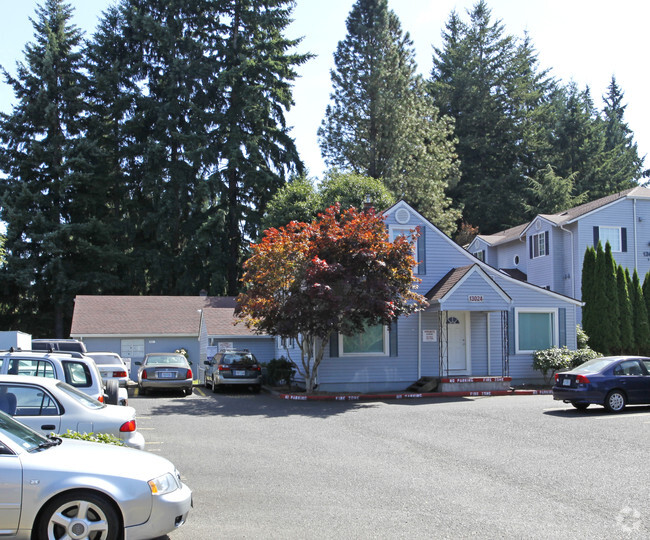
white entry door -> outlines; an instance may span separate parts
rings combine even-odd
[[[460,311],[448,311],[447,316],[448,346],[448,369],[450,375],[469,374],[469,359],[468,348],[469,342],[467,320],[467,313]]]

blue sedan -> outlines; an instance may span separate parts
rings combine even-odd
[[[621,412],[627,404],[650,404],[650,358],[633,356],[614,356],[593,359],[569,371],[555,374],[555,384],[552,390],[554,400],[561,400],[572,405],[579,410],[584,410],[591,404],[603,405],[608,412]]]

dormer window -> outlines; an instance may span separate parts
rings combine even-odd
[[[529,237],[529,251],[530,259],[533,259],[545,256],[549,254],[549,235],[548,231],[537,234],[535,234]]]

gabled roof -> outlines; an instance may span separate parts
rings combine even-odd
[[[202,315],[205,320],[208,335],[250,336],[254,334],[243,324],[234,325],[235,297],[181,296],[127,296],[118,295],[108,296],[80,295],[76,297],[71,332],[71,336],[102,336],[106,335],[127,336],[199,336]]]
[[[511,302],[511,297],[500,287],[492,279],[481,267],[478,262],[470,265],[454,268],[447,273],[425,296],[431,302],[440,302],[448,295],[452,293],[456,287],[459,287],[468,276],[474,273],[478,273],[495,291],[500,296],[507,302]]]
[[[526,230],[536,219],[541,218],[555,225],[560,226],[570,223],[583,216],[606,206],[627,198],[628,199],[639,198],[650,199],[650,189],[640,186],[609,195],[601,198],[555,214],[540,214],[529,222],[489,235],[477,235],[477,237],[484,241],[490,246],[494,246],[516,240],[525,234]]]

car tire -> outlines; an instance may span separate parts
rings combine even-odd
[[[50,501],[43,509],[39,516],[36,528],[36,537],[44,539],[75,538],[87,538],[92,526],[96,536],[108,540],[116,540],[121,537],[120,530],[120,520],[115,509],[108,499],[94,493],[77,491],[61,495]]]
[[[624,393],[620,390],[611,390],[607,395],[605,399],[604,406],[608,412],[615,413],[622,412],[626,405],[626,397]]]
[[[571,405],[575,408],[580,411],[584,411],[585,410],[589,407],[589,403],[571,402]]]
[[[119,385],[118,381],[114,380],[108,380],[106,384],[106,398],[105,403],[113,405],[119,405]]]
[[[194,388],[190,387],[186,389],[185,390],[185,395],[189,396],[190,395],[193,393],[193,389]]]
[[[211,384],[212,392],[215,393],[217,392],[217,389],[218,387],[215,382],[215,378],[213,376]]]
[[[208,382],[207,375],[204,380],[204,384],[205,388],[210,388],[210,386]]]
[[[252,392],[256,394],[261,392],[261,385],[253,385],[252,388]]]
[[[139,395],[144,396],[147,394],[146,389],[144,387],[140,386],[139,389]]]

